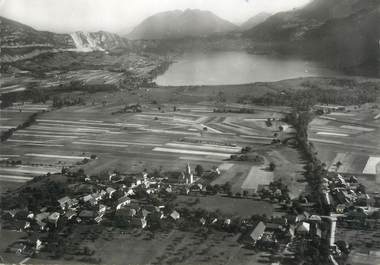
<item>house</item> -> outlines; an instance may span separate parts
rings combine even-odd
[[[65,217],[69,220],[70,220],[77,215],[76,211],[72,210],[68,210],[65,214]]]
[[[92,195],[90,194],[87,195],[82,197],[82,199],[84,202],[88,202],[89,200],[93,199]]]
[[[318,226],[315,230],[314,236],[315,235],[317,237],[321,238],[322,236],[322,231]]]
[[[322,218],[318,215],[311,215],[308,219],[309,222],[321,222],[322,220]]]
[[[58,200],[58,204],[59,202],[60,206],[63,210],[65,209],[67,205],[66,204],[71,200],[70,197],[66,196],[64,197],[63,197],[59,199]]]
[[[149,189],[151,188],[147,189],[144,191],[148,194],[154,194],[156,192],[155,189]]]
[[[266,228],[266,227],[264,223],[260,221],[253,230],[250,234],[249,236],[252,241],[253,247],[257,242],[257,241],[261,239],[262,235],[263,235]]]
[[[17,211],[14,209],[5,211],[4,212],[5,215],[3,217],[7,216],[7,218],[11,218],[13,219],[16,215]]]
[[[99,204],[98,213],[99,215],[103,216],[106,211],[107,207],[105,206],[107,205]]]
[[[323,113],[324,114],[332,112],[340,111],[344,111],[347,109],[343,106],[335,105],[316,105],[315,104],[314,109]]]
[[[336,212],[339,214],[341,214],[345,212],[346,206],[345,204],[338,204],[336,207]]]
[[[31,226],[30,222],[26,221],[24,226],[24,230],[25,229],[31,228]]]
[[[109,175],[109,181],[111,181],[118,175],[115,173],[113,173]]]
[[[97,192],[90,195],[97,201],[101,200],[102,198],[102,196],[100,192]]]
[[[68,209],[73,209],[77,207],[79,203],[79,202],[75,197],[74,199],[70,199],[66,204]]]
[[[285,238],[286,237],[290,240],[294,238],[295,236],[295,229],[294,225],[290,225],[285,234]]]
[[[27,219],[34,219],[34,213],[33,212],[29,212],[28,216],[27,214]]]
[[[79,218],[80,220],[87,219],[87,220],[90,219],[94,219],[96,215],[96,212],[91,210],[82,210],[79,214]]]
[[[94,218],[94,220],[96,223],[100,223],[103,219],[102,220],[102,216],[98,216]]]
[[[97,205],[98,201],[94,198],[93,197],[87,202],[90,203],[91,206],[93,206]]]
[[[125,206],[126,205],[131,203],[131,199],[127,196],[126,195],[122,197],[117,200],[116,210],[118,210]]]
[[[174,220],[178,220],[180,218],[180,214],[175,210],[173,210],[173,211],[170,215],[170,217],[174,219]]]
[[[150,213],[150,212],[145,209],[143,209],[139,212],[141,213],[141,217],[145,219]]]
[[[128,216],[133,217],[134,217],[137,213],[136,209],[132,208],[130,208],[128,212]]]
[[[305,235],[309,233],[310,231],[310,224],[306,222],[302,222],[297,226],[296,231],[296,233],[301,235]]]
[[[100,194],[103,199],[107,194],[108,193],[104,190],[102,190],[101,189]]]
[[[42,221],[46,219],[51,214],[48,212],[42,212],[44,213],[40,213],[36,215],[35,216],[35,220],[38,221]]]
[[[43,247],[42,242],[41,240],[37,239],[36,242],[35,248],[36,252],[40,251]]]
[[[130,188],[126,193],[126,195],[135,195],[135,191],[134,193],[133,189]]]
[[[47,224],[45,222],[38,220],[36,220],[36,222],[39,226],[39,228],[41,231],[45,231],[43,230],[47,229]]]
[[[262,235],[258,241],[257,239],[257,244],[258,244],[260,248],[268,249],[275,248],[278,244],[278,242],[274,234],[274,232],[269,232],[265,231]]]
[[[52,214],[48,216],[48,220],[50,223],[54,223],[56,227],[57,225],[58,220],[60,217],[60,213],[56,212],[53,212]]]
[[[168,193],[172,193],[172,187],[170,185],[164,190]]]
[[[337,181],[340,185],[345,186],[347,186],[347,184],[344,178],[339,174],[337,174]]]
[[[111,187],[107,187],[106,189],[106,193],[107,193],[109,198],[112,198],[113,193],[116,192],[116,189],[115,189]]]
[[[134,217],[136,218],[132,218],[130,222],[131,226],[136,227],[138,227],[145,228],[147,224],[146,220],[143,218],[138,218]]]
[[[368,216],[367,211],[360,207],[355,207],[357,208],[351,209],[346,213],[346,216],[350,219],[352,219],[360,221],[364,221]]]
[[[282,232],[286,229],[280,224],[274,223],[267,223],[266,226],[266,231],[281,232]]]

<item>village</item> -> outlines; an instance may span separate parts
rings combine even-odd
[[[338,260],[344,260],[350,252],[350,242],[336,239],[336,231],[341,226],[357,229],[364,228],[376,231],[380,224],[379,197],[371,198],[365,193],[365,188],[355,177],[345,178],[338,174],[331,174],[323,183],[324,200],[322,206],[329,215],[318,215],[317,204],[302,196],[293,200],[289,198],[287,187],[280,182],[273,182],[254,193],[232,194],[230,185],[216,186],[209,185],[211,181],[221,173],[218,168],[204,170],[200,165],[195,166],[193,171],[188,163],[182,172],[165,176],[156,172],[126,175],[115,172],[101,176],[87,176],[83,171],[73,172],[63,169],[59,177],[49,174],[37,178],[16,193],[3,197],[3,229],[17,230],[26,232],[26,237],[13,243],[7,247],[7,252],[14,252],[26,257],[49,257],[55,259],[62,257],[77,257],[79,261],[102,262],[96,255],[96,250],[83,246],[79,237],[63,241],[63,238],[69,238],[82,226],[99,226],[103,229],[120,229],[120,233],[130,229],[151,231],[150,238],[161,230],[189,230],[195,233],[206,234],[215,231],[238,234],[237,241],[247,249],[268,251],[272,252],[271,261],[291,262],[309,255],[327,255],[333,264],[340,264]],[[187,196],[193,198],[212,196],[241,197],[240,200],[269,200],[280,205],[280,214],[271,216],[261,215],[254,215],[249,218],[225,215],[218,211],[206,211],[205,209],[179,206],[176,202],[178,196]],[[59,186],[54,179],[59,179]]]

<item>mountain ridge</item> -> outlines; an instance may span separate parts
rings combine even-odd
[[[219,17],[210,11],[205,11],[197,9],[186,9],[185,11],[177,10],[167,11],[155,14],[145,19],[132,30],[126,37],[130,39],[174,39],[209,36],[209,35],[226,33],[238,29],[238,27],[232,23]]]
[[[248,30],[258,25],[263,22],[268,18],[272,15],[271,14],[266,12],[261,12],[250,18],[243,23],[239,26],[240,30],[243,31]]]
[[[299,54],[305,54],[311,58],[320,60],[334,65],[339,68],[353,67],[364,64],[378,64],[380,52],[379,46],[380,32],[380,2],[373,0],[314,0],[304,7],[296,10],[278,13],[270,17],[265,21],[251,29],[244,32],[243,36],[254,42],[264,42],[269,43],[273,46],[278,45],[277,51],[284,52],[291,52]]]

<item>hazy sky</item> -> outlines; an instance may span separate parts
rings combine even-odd
[[[287,10],[304,5],[311,0],[0,0],[0,15],[29,25],[39,30],[47,30],[59,32],[71,32],[79,30],[93,31],[104,30],[115,32],[128,31],[145,18],[158,12],[179,9],[194,8],[211,11],[223,18],[237,24],[260,12],[266,11],[272,13]]]

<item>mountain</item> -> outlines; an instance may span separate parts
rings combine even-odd
[[[327,61],[335,65],[339,68],[349,67],[353,67],[370,62],[375,63],[379,63],[380,17],[380,2],[376,0],[315,0],[300,9],[291,11],[278,13],[272,16],[262,23],[242,34],[248,38],[255,41],[272,43],[271,45],[279,44],[280,50],[294,49],[298,52],[305,53],[311,57]]]
[[[211,12],[194,9],[188,9],[184,11],[178,10],[159,13],[149,17],[143,21],[126,36],[131,39],[177,39],[189,37],[202,37],[214,34],[230,32],[236,30],[237,26],[225,20],[220,18]]]
[[[378,10],[379,6],[378,0],[314,0],[303,8],[296,10],[278,13],[270,17],[266,21],[247,31],[245,35],[255,40],[266,41],[288,41],[301,40],[305,38],[309,32],[320,28],[327,23],[347,19],[354,20],[364,16],[374,11]]]
[[[129,44],[128,40],[116,34],[103,31],[93,32],[77,32],[70,34],[59,34],[46,31],[39,31],[21,23],[2,17],[0,19],[1,45],[0,43],[1,53],[0,58],[2,62],[9,62],[27,59],[37,56],[44,53],[58,52],[63,50],[67,50],[80,52],[103,51],[110,51],[118,49],[124,49],[129,48]]]
[[[241,31],[245,31],[250,29],[265,21],[265,20],[271,16],[271,14],[270,13],[262,12],[252,17],[242,24],[240,25],[240,29]]]
[[[66,34],[58,34],[50,32],[44,31],[38,31],[28,26],[12,20],[0,16],[1,47],[21,47],[42,46],[60,48],[74,48],[75,46],[70,35]]]

